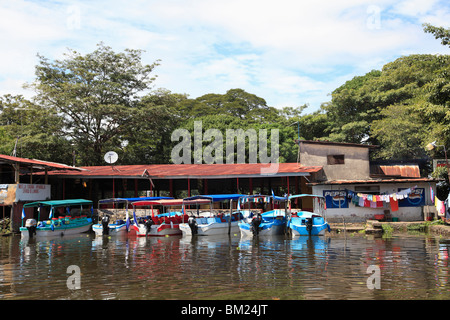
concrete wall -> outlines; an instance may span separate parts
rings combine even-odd
[[[370,174],[369,157],[369,149],[365,147],[346,146],[338,145],[300,143],[300,164],[307,166],[322,166],[327,180],[343,180],[368,179]],[[344,164],[336,164],[332,165],[328,164],[327,159],[328,155],[344,155]]]
[[[426,206],[422,207],[399,207],[398,211],[392,211],[390,204],[384,202],[382,208],[370,208],[355,206],[350,199],[348,208],[336,209],[327,208],[326,213],[326,219],[330,222],[342,223],[344,218],[346,223],[357,222],[364,222],[370,219],[374,219],[375,214],[384,214],[385,210],[388,210],[392,217],[397,217],[401,221],[423,221],[427,215],[432,215],[436,217],[436,210],[430,199],[430,183],[415,183],[413,186],[411,183],[391,183],[387,184],[376,184],[380,186],[380,194],[387,194],[396,193],[399,188],[409,188],[417,185],[417,188],[425,188],[425,202]],[[355,189],[355,185],[319,185],[317,186],[313,186],[313,194],[323,195],[323,190],[351,190],[357,192]],[[431,183],[434,190],[436,189],[435,183]],[[370,184],[372,187],[374,184]]]

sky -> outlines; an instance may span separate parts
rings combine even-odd
[[[160,65],[153,70],[157,78],[153,84],[153,89],[163,88],[175,93],[183,93],[195,98],[210,93],[224,94],[228,89],[239,88],[265,99],[268,105],[279,108],[309,105],[304,113],[310,113],[319,109],[321,104],[331,100],[331,92],[355,76],[360,76],[374,69],[380,70],[385,64],[405,55],[414,54],[450,54],[450,50],[429,34],[423,32],[423,23],[450,28],[450,4],[449,0],[322,0],[314,1],[292,0],[145,0],[49,1],[0,0],[0,94],[21,94],[28,98],[33,96],[31,89],[23,89],[23,84],[33,82],[38,53],[51,60],[62,59],[69,48],[83,54],[93,52],[100,41],[121,53],[125,48],[146,50],[142,55],[143,64],[151,64],[160,58]]]

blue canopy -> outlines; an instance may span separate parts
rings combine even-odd
[[[112,198],[99,200],[99,202],[100,204],[111,203],[128,202],[143,201],[149,201],[167,199],[174,199],[171,197],[137,197],[133,198]]]
[[[201,195],[189,197],[184,199],[185,200],[205,199],[209,199],[213,202],[216,202],[228,200],[236,200],[244,196],[245,195],[239,194],[216,194],[212,195]]]
[[[320,195],[308,194],[299,194],[297,195],[293,195],[289,196],[289,200],[296,198],[307,197],[311,197],[324,198],[324,197]]]
[[[268,197],[272,198],[277,201],[285,201],[289,198],[285,197],[270,195],[245,195],[241,197],[244,198],[259,198]]]
[[[29,203],[24,204],[23,207],[27,208],[28,207],[37,207],[43,206],[60,207],[65,206],[86,205],[92,205],[92,201],[91,200],[79,199],[67,199],[65,200],[56,200],[40,201]]]

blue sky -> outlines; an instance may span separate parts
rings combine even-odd
[[[157,1],[137,0],[118,1],[114,0],[84,1],[35,1],[11,0],[0,2],[0,56],[0,94],[21,94],[31,98],[33,91],[21,89],[24,83],[33,81],[38,53],[50,59],[59,59],[70,48],[82,53],[92,52],[101,40],[118,52],[127,48],[144,49],[143,62],[150,64],[161,58],[161,64],[153,71],[158,77],[154,83],[154,88],[164,88],[175,93],[185,93],[194,98],[209,93],[223,93],[232,88],[240,88],[264,98],[271,107],[310,105],[306,112],[316,111],[321,103],[330,101],[332,91],[355,76],[377,69],[401,56],[417,53],[450,54],[450,49],[443,46],[432,35],[423,33],[422,24],[426,22],[439,26],[450,27],[450,3],[445,0],[376,0],[310,1],[288,0],[161,0]]]

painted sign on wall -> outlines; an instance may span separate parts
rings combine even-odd
[[[16,202],[19,201],[32,201],[45,200],[50,199],[51,195],[51,185],[43,184],[18,184],[15,193],[15,198]]]
[[[416,188],[410,192],[408,196],[403,199],[400,199],[398,203],[400,208],[401,207],[415,207],[424,206],[425,204],[425,188]],[[399,188],[398,191],[404,190],[404,188]]]
[[[348,208],[347,190],[323,190],[323,196],[325,197],[326,205],[327,209]]]

